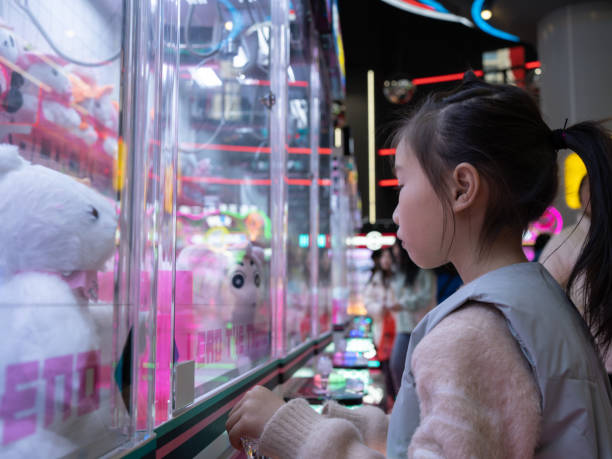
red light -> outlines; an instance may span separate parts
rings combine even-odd
[[[438,76],[431,77],[417,78],[413,79],[412,82],[415,85],[421,85],[438,83],[451,81],[455,81],[462,80],[464,75],[464,71],[460,73],[457,73]],[[483,75],[483,70],[477,70],[473,73],[479,77]]]
[[[383,187],[387,187],[398,186],[398,179],[384,179],[379,181],[379,186]]]
[[[531,61],[533,62],[529,62],[525,63],[525,68],[528,69],[533,69],[541,67],[541,65],[540,61]]]
[[[404,3],[415,6],[419,8],[435,11],[436,10],[432,7],[428,5],[420,3],[420,2],[413,0],[400,0]]]
[[[387,149],[379,149],[378,154],[381,156],[386,156],[395,155],[396,150],[394,148],[391,148]]]
[[[201,177],[185,176],[180,179],[185,182],[200,183],[222,184],[231,185],[240,185],[244,184],[249,185],[270,185],[271,181],[270,179],[232,179],[216,177]]]
[[[290,185],[305,186],[310,186],[312,182],[311,180],[307,179],[287,179],[287,183]]]
[[[311,153],[311,149],[310,148],[298,147],[288,147],[287,149],[288,153],[293,154],[309,154]]]

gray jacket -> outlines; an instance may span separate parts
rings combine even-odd
[[[392,412],[387,439],[387,457],[392,458],[405,458],[412,436],[419,424],[419,406],[410,365],[413,351],[423,337],[448,315],[468,302],[487,303],[496,308],[505,316],[510,331],[517,341],[525,357],[531,366],[541,397],[542,420],[540,440],[535,453],[536,458],[612,458],[612,390],[602,363],[595,349],[590,333],[578,312],[557,283],[540,263],[522,263],[501,268],[486,274],[463,287],[429,313],[412,332],[400,391]]]

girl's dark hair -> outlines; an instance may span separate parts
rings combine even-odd
[[[483,250],[489,246],[504,228],[522,231],[541,215],[557,194],[558,171],[556,150],[558,138],[545,123],[534,100],[522,88],[506,85],[493,85],[477,79],[472,72],[468,72],[460,86],[452,92],[428,96],[396,133],[395,143],[406,142],[418,159],[431,184],[448,211],[450,204],[445,173],[464,161],[472,164],[479,172],[488,185],[490,197],[480,237]],[[612,222],[612,197],[606,182],[612,175],[612,141],[609,134],[597,122],[582,122],[565,129],[562,135],[567,147],[575,151],[584,161],[590,181],[592,222],[584,247],[568,283],[568,291],[578,275],[585,274],[585,318],[600,346],[606,351],[612,339],[612,242],[606,233]]]

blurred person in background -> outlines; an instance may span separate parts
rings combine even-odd
[[[552,237],[541,253],[539,260],[561,286],[566,289],[588,234],[591,223],[590,188],[588,176],[584,176],[579,187],[579,195],[582,212],[579,216],[577,222],[565,228],[558,234]],[[584,275],[576,276],[567,294],[584,318],[585,302]],[[609,378],[612,383],[612,352],[608,352],[607,355],[602,355]]]
[[[436,276],[437,304],[441,303],[459,289],[462,284],[461,278],[452,263],[448,263],[444,265],[434,269]]]
[[[383,400],[383,404],[388,408],[395,396],[395,392],[389,362],[395,336],[395,322],[390,309],[397,303],[391,283],[393,278],[393,257],[390,249],[386,248],[372,252],[372,259],[374,263],[371,276],[363,291],[364,304],[369,315],[373,320],[373,337],[377,350],[377,359],[381,365],[381,370],[385,379],[386,396]]]

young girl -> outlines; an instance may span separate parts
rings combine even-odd
[[[260,438],[260,453],[274,457],[381,458],[427,457],[432,458],[559,458],[563,457],[612,458],[612,391],[589,329],[602,349],[607,349],[612,337],[612,241],[608,234],[612,221],[612,201],[608,178],[612,177],[612,138],[596,124],[587,121],[561,130],[549,130],[532,99],[518,87],[488,85],[469,75],[455,92],[428,98],[399,131],[395,168],[401,189],[394,217],[403,246],[418,266],[429,268],[452,262],[466,284],[428,314],[412,332],[400,392],[387,426],[387,418],[372,406],[350,411],[331,402],[319,416],[301,399],[284,404],[274,393],[258,387],[249,392],[230,413],[227,426],[233,446],[240,448],[240,437]],[[585,245],[569,282],[583,274],[586,298],[586,324],[559,285],[539,263],[527,263],[520,244],[523,230],[543,213],[557,192],[557,149],[570,148],[581,156],[589,174],[592,222]]]

